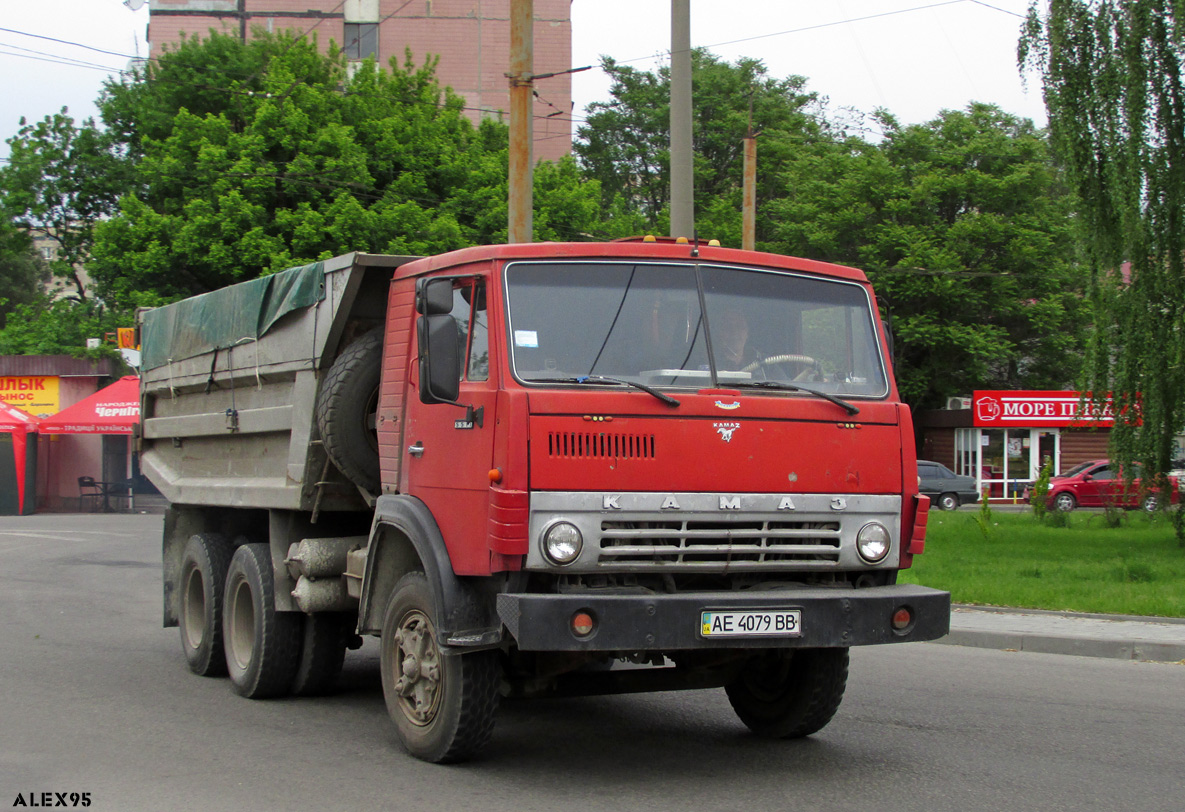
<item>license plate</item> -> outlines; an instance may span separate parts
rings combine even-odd
[[[720,611],[714,610],[701,612],[701,636],[707,638],[772,636],[773,637],[801,637],[802,629],[801,609],[765,609],[740,611],[724,610]]]

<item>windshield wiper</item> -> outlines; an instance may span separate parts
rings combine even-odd
[[[680,406],[680,401],[650,386],[632,381],[599,375],[588,375],[584,376],[524,379],[530,383],[556,382],[585,384],[583,383],[603,383],[629,386],[640,390],[649,394],[670,406],[675,407]]]
[[[757,381],[735,382],[730,381],[728,385],[739,387],[756,387],[789,391],[799,391],[811,394],[833,403],[845,409],[850,416],[856,416],[860,409],[851,403],[833,395],[816,389],[795,384],[773,381]]]

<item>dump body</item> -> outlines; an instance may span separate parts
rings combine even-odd
[[[172,504],[302,510],[367,510],[357,488],[329,466],[316,433],[314,412],[320,381],[344,343],[385,324],[387,288],[395,267],[414,258],[352,254],[217,291],[144,314],[143,329],[141,468]]]

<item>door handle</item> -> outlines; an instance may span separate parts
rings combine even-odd
[[[412,456],[418,458],[422,456],[424,452],[424,447],[420,441],[419,441],[408,447],[408,453]]]

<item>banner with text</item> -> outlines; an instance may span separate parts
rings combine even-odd
[[[58,376],[2,376],[0,380],[0,401],[19,408],[38,417],[46,417],[60,411],[59,380]]]
[[[973,425],[977,427],[1005,428],[1082,427],[1112,427],[1114,417],[1109,399],[1101,406],[1083,398],[1084,393],[1073,391],[1016,391],[978,390],[973,393]]]

